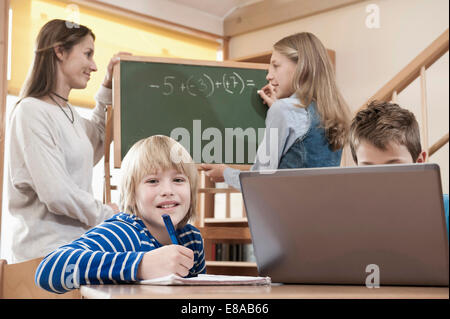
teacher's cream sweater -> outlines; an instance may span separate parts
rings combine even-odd
[[[105,124],[105,106],[111,103],[111,90],[101,86],[96,96],[96,106],[89,120],[82,117],[71,106],[75,119],[73,125],[58,106],[30,97],[23,99],[13,110],[9,132],[10,144],[7,188],[8,194],[8,208],[14,222],[10,227],[13,235],[11,248],[13,262],[19,262],[39,257],[43,257],[58,247],[68,243],[113,215],[112,209],[93,197],[92,178],[93,167],[103,156],[103,144]],[[69,108],[65,105],[64,110],[71,117]]]

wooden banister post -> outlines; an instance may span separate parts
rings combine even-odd
[[[204,207],[202,204],[204,201],[205,196],[202,192],[198,192],[197,197],[197,204],[196,208],[197,210],[197,217],[196,215],[194,226],[198,228],[200,228],[204,227],[205,211]],[[204,182],[205,176],[204,171],[199,171],[198,174],[198,190],[204,188]]]
[[[230,193],[226,193],[225,196],[226,196],[225,205],[225,216],[226,218],[230,218],[231,216],[231,195]],[[227,188],[230,188],[228,185]]]
[[[396,104],[398,103],[398,96],[397,91],[394,91],[392,97],[392,102]]]
[[[215,214],[215,193],[204,193],[204,218],[214,218]],[[211,181],[208,177],[205,176],[204,181],[204,188],[215,188],[215,183]]]
[[[422,144],[422,149],[428,152],[429,151],[428,138],[428,113],[427,100],[426,83],[426,79],[425,66],[422,66],[420,70],[421,86],[421,100],[422,122],[421,128]],[[428,156],[426,160],[427,162],[428,160]]]
[[[113,116],[112,109],[112,105],[106,105],[106,123],[105,127],[104,156],[104,181],[103,204],[107,204],[111,202],[111,188],[110,155],[110,145],[112,141],[113,122],[112,118]]]

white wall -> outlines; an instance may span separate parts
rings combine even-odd
[[[306,18],[234,37],[230,41],[230,59],[256,54],[271,50],[273,43],[285,36],[298,32],[310,31],[320,38],[326,47],[336,51],[336,72],[338,84],[352,109],[357,109],[371,96],[449,27],[449,0],[375,0],[360,3]],[[429,144],[431,145],[449,131],[449,90],[449,59],[448,52],[427,71],[427,89],[429,109]],[[418,80],[399,95],[399,104],[414,112],[421,125],[420,98],[420,84]],[[431,158],[430,162],[437,162],[441,167],[444,192],[448,193],[448,170],[449,149],[448,144]],[[366,19],[369,14],[365,8],[372,3],[378,6],[380,17],[380,28],[371,29],[366,26]]]

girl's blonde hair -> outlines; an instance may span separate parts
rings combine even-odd
[[[198,176],[197,168],[190,155],[183,146],[173,139],[169,137],[160,135],[156,135],[141,140],[135,143],[127,153],[122,162],[122,177],[120,187],[121,198],[120,199],[120,208],[123,212],[135,215],[140,216],[137,206],[136,199],[136,188],[145,176],[169,169],[174,169],[178,172],[186,175],[189,181],[191,193],[190,202],[190,207],[186,215],[177,227],[183,228],[190,219],[195,217],[196,213],[197,194],[198,188],[197,182]]]
[[[308,106],[312,101],[316,102],[317,110],[321,118],[321,123],[325,130],[328,141],[334,151],[343,147],[347,139],[351,115],[347,104],[338,89],[336,83],[334,71],[326,49],[316,36],[307,32],[302,32],[284,38],[279,41],[273,46],[274,50],[287,57],[292,61],[297,64],[296,71],[294,75],[293,86],[297,96],[303,106]]]
[[[90,29],[82,25],[78,25],[74,26],[71,22],[65,20],[55,19],[46,23],[40,30],[36,40],[36,46],[33,61],[24,84],[21,90],[19,100],[16,105],[25,97],[34,97],[38,98],[47,95],[55,89],[56,85],[56,64],[58,60],[54,48],[61,47],[69,53],[73,46],[82,41],[85,36],[90,35],[95,41],[95,35]]]

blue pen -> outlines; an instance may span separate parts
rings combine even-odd
[[[165,225],[170,237],[173,244],[178,245],[178,241],[176,235],[175,229],[173,224],[169,215],[165,214],[163,214],[162,217],[164,221]]]

